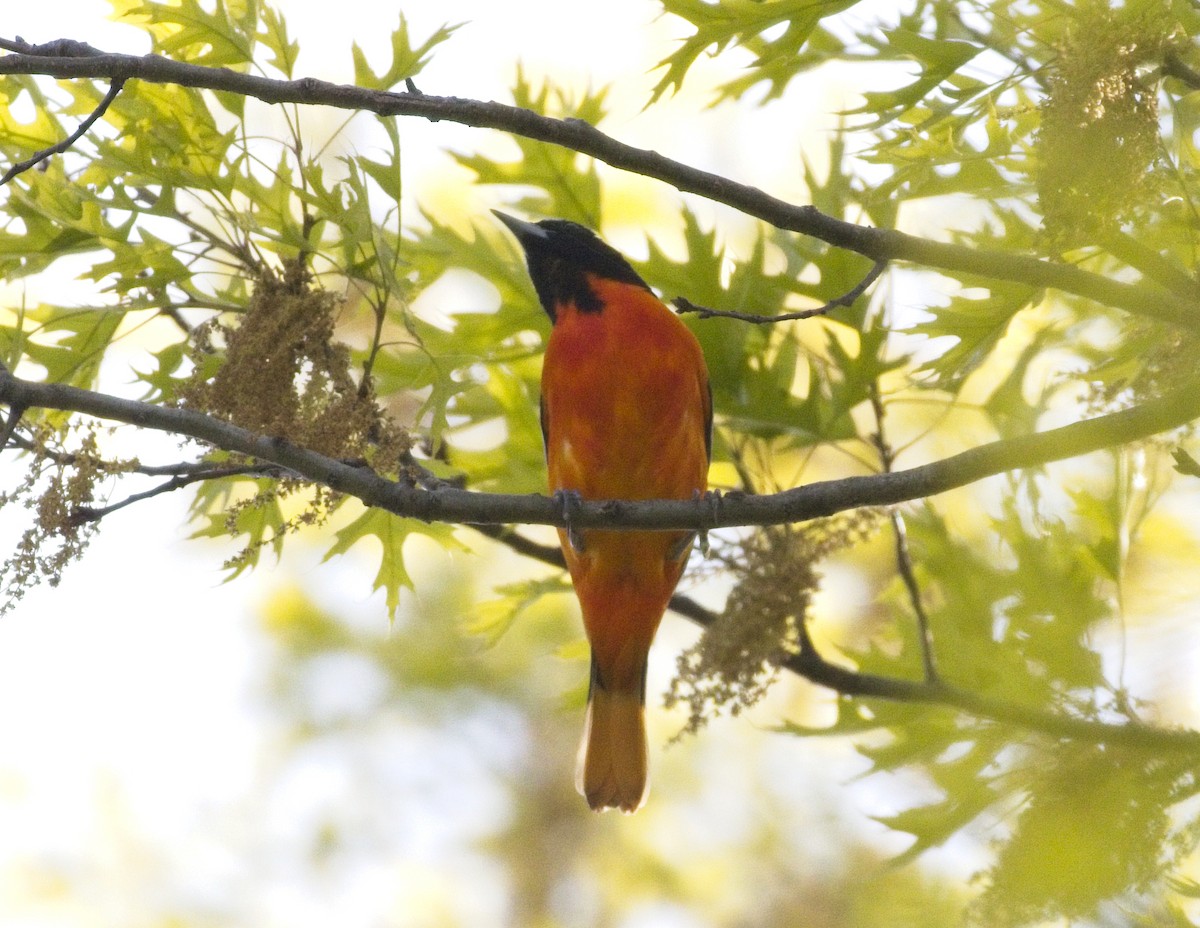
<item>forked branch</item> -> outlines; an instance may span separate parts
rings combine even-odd
[[[107,93],[96,108],[79,126],[74,132],[60,142],[39,151],[23,161],[13,164],[0,178],[0,186],[5,185],[16,176],[32,168],[48,158],[66,151],[88,132],[98,119],[100,119],[120,92],[125,82],[125,78],[116,78],[112,82]]]
[[[806,635],[803,648],[779,665],[786,671],[841,695],[926,705],[962,712],[975,718],[1007,725],[1053,738],[1069,738],[1099,744],[1110,744],[1157,751],[1200,753],[1200,732],[1184,729],[1164,729],[1136,721],[1103,721],[1022,705],[978,694],[926,673],[925,680],[916,680],[865,673],[826,660]],[[478,531],[521,554],[553,566],[566,567],[560,549],[536,543],[506,526],[474,525]],[[685,594],[676,593],[670,601],[670,610],[706,628],[716,622],[719,615]]]
[[[770,324],[791,321],[800,321],[824,315],[839,307],[850,307],[874,283],[887,267],[887,261],[877,261],[861,281],[848,291],[819,307],[772,315],[761,315],[737,311],[713,309],[696,305],[683,297],[676,298],[673,303],[681,314],[697,314],[698,319],[725,318],[756,324]]]

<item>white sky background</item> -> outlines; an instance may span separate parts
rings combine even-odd
[[[7,928],[150,924],[156,911],[211,909],[222,924],[233,908],[239,925],[415,925],[401,911],[445,910],[474,925],[491,925],[503,910],[502,888],[482,864],[448,850],[482,811],[464,803],[482,787],[444,798],[442,817],[407,819],[412,830],[399,841],[401,862],[364,855],[356,871],[305,884],[298,850],[290,876],[285,849],[291,835],[305,827],[323,797],[344,788],[345,764],[312,757],[271,797],[257,794],[273,731],[258,699],[264,655],[254,616],[273,580],[270,567],[225,586],[218,566],[229,552],[214,544],[186,543],[185,496],[148,501],[106,519],[98,540],[57,589],[39,588],[0,623],[0,923]],[[718,114],[704,114],[697,132],[695,100],[679,102],[690,123],[687,138],[660,112],[647,119],[639,111],[658,76],[647,73],[676,24],[653,20],[654,4],[640,0],[604,3],[602,13],[581,21],[582,5],[551,0],[403,3],[413,37],[419,40],[445,21],[467,23],[417,80],[426,93],[506,100],[518,54],[535,83],[546,73],[562,84],[615,84],[608,130],[617,137],[758,183],[777,177],[776,193],[798,199],[797,146],[807,124],[826,125],[841,102],[813,93],[790,103],[788,124],[771,123],[768,137],[722,133]],[[388,38],[397,21],[393,5],[351,0],[332,5],[284,0],[279,5],[303,51],[297,74],[351,82],[350,42],[358,41],[377,68],[388,60]],[[109,22],[102,0],[57,0],[46,4],[8,4],[0,30],[35,43],[68,36],[110,51],[144,53],[146,39],[138,30]],[[437,149],[477,146],[486,132],[407,120],[405,156],[406,195],[455,180],[440,169]],[[374,566],[349,558],[321,566],[320,589],[370,622],[387,623],[381,597],[367,595]],[[655,657],[660,692],[683,632],[669,623]],[[282,570],[296,576],[316,570],[317,554],[294,545]],[[654,905],[635,924],[692,924]],[[812,743],[781,739],[775,762],[784,765]],[[642,230],[616,228],[612,234],[618,247],[640,248]],[[447,868],[472,894],[438,897]],[[315,131],[342,114],[308,110],[303,118]],[[10,543],[13,521],[0,514],[0,543]],[[848,779],[857,766],[843,745],[840,766]],[[29,298],[70,299],[69,286]],[[172,442],[161,442],[162,461],[179,457]],[[708,763],[721,762],[720,741],[712,742]],[[11,484],[15,466],[0,466],[0,481]],[[123,345],[124,358],[137,361],[138,346]],[[656,746],[655,766],[668,763]]]

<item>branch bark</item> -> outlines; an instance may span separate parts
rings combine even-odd
[[[409,116],[499,130],[553,144],[593,157],[613,167],[646,176],[737,209],[781,229],[790,230],[863,255],[877,262],[904,261],[935,269],[1059,290],[1188,329],[1200,329],[1193,290],[1180,295],[1149,281],[1130,283],[1113,280],[1072,265],[925,239],[894,230],[864,227],[821,213],[815,206],[791,204],[752,186],[681,163],[656,152],[624,144],[580,119],[554,119],[506,104],[412,92],[393,93],[305,78],[288,81],[185,63],[155,55],[137,56],[105,53],[82,43],[63,41],[37,47],[5,39],[0,46],[15,51],[0,57],[0,74],[44,75],[62,79],[140,80],[242,94],[269,103],[319,105],[374,113],[383,117]]]
[[[932,496],[1001,473],[1036,466],[1139,440],[1185,425],[1200,417],[1200,379],[1199,375],[1165,395],[1135,407],[1018,438],[995,441],[935,462],[903,470],[823,481],[769,495],[730,494],[701,500],[582,501],[571,510],[571,525],[577,528],[697,529],[799,522],[865,506],[884,506]],[[564,525],[562,505],[543,495],[488,494],[447,487],[431,490],[388,480],[365,468],[330,458],[282,439],[258,434],[192,410],[161,407],[65,385],[29,382],[0,367],[0,403],[23,409],[40,408],[69,411],[188,437],[278,466],[302,478],[361,499],[364,504],[428,522]]]
[[[116,79],[110,85],[109,89],[94,111],[68,136],[60,142],[39,151],[27,159],[11,166],[0,178],[0,186],[7,184],[12,178],[25,171],[30,169],[55,154],[63,153],[82,137],[106,111],[124,86],[124,79]]]

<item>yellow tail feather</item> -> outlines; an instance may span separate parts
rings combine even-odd
[[[642,696],[638,691],[612,691],[596,685],[594,680],[589,697],[587,716],[577,767],[576,786],[593,810],[602,811],[608,808],[618,808],[627,813],[635,812],[644,802],[648,793],[647,760],[647,744]]]

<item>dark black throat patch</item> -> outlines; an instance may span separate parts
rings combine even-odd
[[[518,239],[525,250],[530,276],[542,306],[553,321],[556,317],[556,306],[571,303],[581,312],[598,312],[604,307],[589,282],[589,276],[630,284],[648,290],[648,286],[622,255],[583,226],[565,220],[549,219],[535,224],[541,235],[519,235]]]

